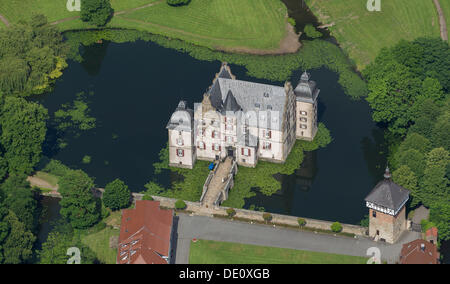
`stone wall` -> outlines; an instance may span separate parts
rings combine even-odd
[[[255,211],[243,209],[234,209],[236,212],[235,218],[245,219],[249,221],[264,222],[263,215],[264,212]],[[298,217],[279,214],[272,214],[272,219],[271,223],[274,224],[298,227]],[[331,230],[331,224],[334,222],[306,218],[302,218],[306,220],[306,227],[308,228],[322,230]],[[366,228],[359,226],[348,224],[342,224],[343,228],[342,232],[358,235],[365,235]],[[154,200],[160,201],[160,206],[168,208],[175,208],[175,203],[177,199],[163,197],[157,196],[153,196]],[[185,201],[187,206],[186,210],[195,213],[204,213],[205,208],[202,207],[200,202],[193,202]],[[228,216],[226,211],[229,207],[220,206],[209,210],[209,214]],[[133,194],[137,200],[139,196],[142,198],[143,194]]]

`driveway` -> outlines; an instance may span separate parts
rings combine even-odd
[[[381,252],[381,258],[393,264],[398,258],[402,244],[417,239],[419,235],[413,232],[405,232],[397,244],[391,245],[372,241],[364,237],[351,238],[347,237],[330,235],[285,228],[276,228],[267,225],[253,224],[242,222],[202,216],[192,216],[180,214],[177,219],[177,223],[175,255],[175,263],[180,264],[187,264],[189,260],[189,255],[190,243],[193,238],[218,241],[232,242],[265,246],[331,253],[359,256],[366,256],[367,249],[371,247],[378,247]]]

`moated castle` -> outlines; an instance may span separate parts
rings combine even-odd
[[[211,85],[203,97],[203,102],[194,104],[194,109],[189,109],[184,101],[180,101],[167,126],[169,137],[169,148],[170,166],[188,168],[192,168],[196,160],[216,160],[231,156],[242,166],[255,167],[259,159],[263,160],[281,163],[285,161],[297,138],[310,141],[315,137],[317,130],[317,103],[319,92],[315,82],[310,80],[310,74],[304,72],[297,87],[293,88],[290,82],[286,82],[283,87],[237,80],[226,63],[223,63],[220,70],[216,75]]]

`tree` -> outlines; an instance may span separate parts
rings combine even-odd
[[[13,97],[6,97],[0,113],[0,125],[1,127],[0,142],[4,149],[4,157],[8,164],[9,173],[30,173],[35,165],[39,162],[42,151],[42,143],[44,142],[47,130],[46,123],[48,116],[47,110],[41,105],[36,103],[28,102],[25,99]]]
[[[272,214],[265,212],[267,213],[263,213],[263,219],[264,219],[266,223],[271,221],[272,219]]]
[[[84,229],[93,225],[99,221],[101,213],[101,204],[98,199],[94,198],[92,191],[94,184],[91,178],[87,174],[80,170],[73,170],[68,172],[59,179],[59,191],[63,198],[60,202],[61,208],[61,215],[68,219],[73,227],[79,229]]]
[[[127,185],[119,179],[117,179],[106,185],[104,194],[103,195],[103,202],[105,206],[113,210],[115,210],[128,207],[130,203],[130,199],[131,195]]]
[[[306,220],[303,218],[298,218],[297,220],[300,227],[304,227],[306,224]]]
[[[39,213],[37,201],[34,196],[35,196],[35,192],[31,189],[29,183],[26,179],[26,175],[10,175],[0,187],[5,195],[5,199],[4,206],[10,210],[14,212],[19,221],[25,225],[26,229],[32,232],[36,233],[38,229]]]
[[[104,26],[110,19],[112,17],[113,11],[109,0],[82,0],[81,5],[81,20],[97,26]]]
[[[449,180],[447,176],[447,167],[449,163],[449,152],[442,148],[434,148],[427,156],[426,166],[423,177],[420,183],[421,190],[423,193],[422,201],[426,207],[431,207],[443,200],[448,200],[449,196],[448,192]]]
[[[232,218],[236,213],[236,211],[232,208],[228,208],[226,211],[229,218]]]
[[[67,254],[67,249],[71,247],[71,238],[67,235],[57,232],[50,232],[45,243],[42,244],[42,249],[39,253],[39,257],[40,259],[39,263],[44,264],[66,264],[69,257]]]
[[[334,222],[331,226],[331,230],[336,233],[337,233],[341,232],[343,228],[341,224],[338,222]]]
[[[428,139],[421,135],[417,133],[412,132],[407,135],[406,139],[402,142],[398,150],[400,152],[404,152],[410,149],[412,149],[416,150],[421,153],[424,154],[428,153],[431,149],[431,143]]]
[[[175,208],[178,210],[182,210],[186,208],[186,203],[182,200],[177,200],[175,203]]]
[[[0,92],[6,95],[27,96],[33,94],[40,94],[49,89],[52,82],[58,77],[62,75],[61,70],[68,66],[65,61],[69,48],[68,44],[63,42],[63,37],[56,27],[50,25],[46,25],[47,19],[42,15],[34,15],[29,23],[25,22],[20,22],[0,31]]]
[[[443,147],[447,150],[450,150],[450,112],[448,111],[442,115],[437,118],[437,120],[432,129],[431,138],[435,147]]]
[[[425,155],[414,149],[409,149],[403,152],[398,152],[396,156],[398,157],[397,159],[398,165],[405,165],[409,167],[415,174],[419,179],[423,174],[425,167]]]
[[[399,185],[410,191],[412,196],[411,206],[415,206],[421,202],[422,198],[420,195],[420,191],[418,187],[418,181],[416,176],[412,170],[407,166],[403,165],[400,167],[392,173],[393,177],[393,181]]]
[[[3,263],[14,264],[25,263],[31,260],[33,253],[32,248],[36,238],[30,231],[26,230],[25,225],[21,223],[11,210],[8,215],[4,219],[9,225],[10,230],[8,235],[5,239],[2,246],[3,248]]]

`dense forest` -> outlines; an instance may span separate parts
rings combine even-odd
[[[53,162],[49,166],[58,167],[62,174],[60,191],[65,197],[61,214],[66,217],[67,221],[57,225],[41,251],[36,250],[36,241],[42,209],[39,203],[39,189],[30,187],[27,176],[32,174],[42,157],[42,147],[46,139],[49,122],[48,110],[41,105],[22,98],[34,94],[39,94],[48,90],[54,80],[62,74],[61,70],[67,66],[65,60],[68,49],[61,34],[54,28],[49,26],[45,17],[37,15],[28,22],[21,23],[0,31],[0,205],[0,263],[49,263],[69,258],[66,254],[67,247],[76,246],[82,250],[84,263],[96,262],[94,255],[74,237],[73,229],[90,227],[100,220],[101,203],[92,196],[93,180],[81,171],[71,170]],[[59,243],[56,247],[52,242]],[[54,257],[59,254],[60,258]]]
[[[389,165],[394,169],[393,176],[394,181],[411,191],[411,210],[421,204],[430,209],[430,222],[427,226],[438,226],[440,240],[450,240],[450,194],[449,189],[450,167],[450,95],[450,46],[439,38],[420,38],[410,42],[402,41],[390,49],[383,49],[377,57],[375,61],[364,70],[363,75],[367,79],[369,92],[367,100],[372,108],[374,121],[385,124],[389,130],[387,134],[390,145]]]

